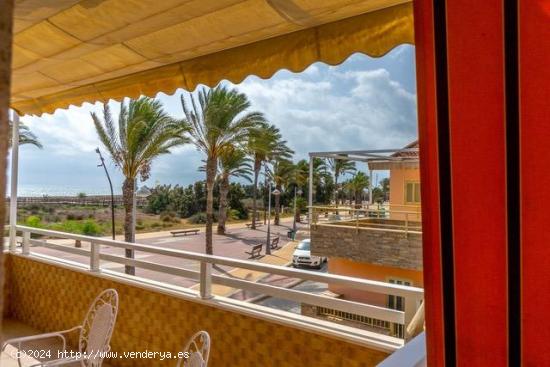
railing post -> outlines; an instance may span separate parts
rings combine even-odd
[[[408,237],[408,223],[409,225],[408,214],[410,213],[406,212],[405,215],[405,232]]]
[[[200,266],[200,297],[203,299],[209,299],[213,297],[211,293],[211,283],[212,279],[211,276],[212,268],[212,264],[207,262],[201,261]]]
[[[9,248],[10,252],[15,252],[16,248],[16,236],[17,214],[18,168],[19,142],[19,125],[20,125],[18,113],[12,110],[12,131],[11,164],[10,189],[9,225],[10,223],[9,238]]]
[[[90,242],[91,246],[90,251],[91,249],[90,262],[90,270],[96,272],[100,271],[100,245],[94,242]]]
[[[29,255],[30,253],[30,243],[31,233],[27,231],[23,231],[23,235],[22,252],[23,255]]]

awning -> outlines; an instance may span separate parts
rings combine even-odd
[[[193,90],[200,84],[212,86],[225,79],[237,83],[252,74],[266,79],[283,67],[297,73],[314,62],[321,61],[332,65],[341,63],[353,53],[360,52],[376,58],[383,55],[399,44],[413,43],[413,18],[411,0],[111,0],[21,0],[16,2],[11,106],[21,114],[39,114],[83,103],[143,95],[153,96],[162,91],[171,95],[177,87]]]
[[[399,149],[358,150],[348,151],[316,152],[309,152],[309,158],[327,158],[347,161],[362,162],[367,164],[369,170],[411,169],[419,169],[419,149],[417,140]]]

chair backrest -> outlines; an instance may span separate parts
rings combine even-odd
[[[210,338],[209,334],[205,331],[200,331],[193,335],[186,345],[183,350],[185,356],[179,359],[176,367],[206,367],[208,363],[210,347]]]
[[[79,351],[83,353],[86,352],[91,357],[86,361],[85,365],[91,367],[101,366],[105,353],[110,350],[109,344],[116,320],[118,309],[118,293],[113,289],[106,289],[97,296],[90,306],[82,325],[79,342]]]

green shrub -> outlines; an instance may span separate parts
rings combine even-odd
[[[198,213],[197,213],[188,218],[188,221],[193,224],[205,224],[206,222],[206,213],[204,212],[200,212]],[[214,222],[217,222],[217,216],[215,212],[214,215]]]
[[[234,209],[230,209],[228,213],[228,219],[233,220],[238,220],[242,218],[240,218],[241,212],[238,210]]]
[[[162,227],[162,224],[158,222],[154,222],[152,223],[151,224],[151,228],[155,228]]]
[[[101,234],[102,233],[101,229],[97,223],[93,220],[87,220],[82,223],[82,229],[81,227],[82,234],[92,236],[97,236]]]
[[[235,209],[230,209],[229,214],[229,218],[233,220],[241,220],[248,219],[249,216],[248,213],[244,207],[243,208]]]
[[[164,213],[166,214],[161,214],[160,217],[161,221],[164,222],[172,222],[173,218],[173,217],[168,214]]]
[[[38,216],[32,215],[28,217],[27,218],[25,222],[27,226],[32,227],[36,227],[36,228],[41,226],[41,218]]]
[[[67,220],[82,220],[84,219],[84,215],[81,213],[75,213],[71,212],[67,214]]]

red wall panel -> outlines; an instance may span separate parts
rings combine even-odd
[[[454,265],[455,274],[456,342],[457,366],[505,366],[507,362],[507,271],[506,173],[504,61],[503,16],[503,0],[463,0],[459,1],[447,1],[447,30],[451,164],[452,182]]]
[[[427,337],[427,351],[429,366],[442,366],[444,362],[444,340],[441,253],[439,213],[439,193],[436,109],[433,22],[433,11],[431,1],[414,1],[417,84],[418,115],[419,125],[419,140],[421,163],[421,169],[423,217],[423,262]]]
[[[550,337],[550,323],[547,312],[550,308],[550,238],[548,209],[550,208],[550,1],[546,0],[520,1],[519,14],[519,63],[520,85],[520,174],[521,195],[522,289],[522,354],[524,366],[550,366],[550,351],[548,344]]]

